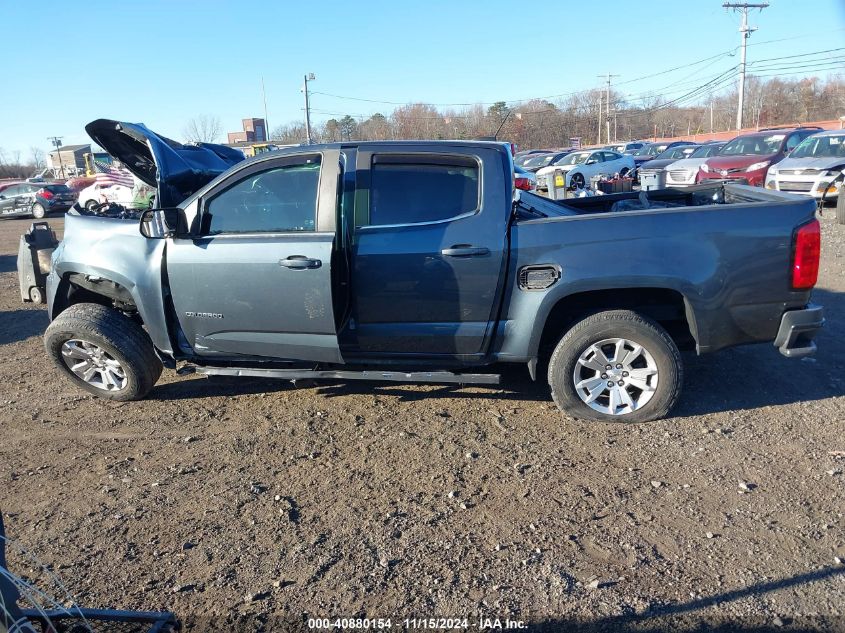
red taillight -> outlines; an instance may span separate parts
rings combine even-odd
[[[810,289],[816,284],[820,262],[820,225],[818,220],[814,220],[802,226],[796,231],[794,241],[792,279],[792,285],[794,289]]]
[[[45,199],[49,200],[50,199],[54,197],[54,193],[46,188],[42,188],[39,192],[39,195]]]
[[[518,189],[529,191],[532,189],[531,182],[528,178],[522,178],[518,177],[514,179],[514,186]]]

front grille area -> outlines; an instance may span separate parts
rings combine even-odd
[[[685,182],[689,179],[690,173],[688,170],[672,170],[668,172],[668,180],[676,182]]]
[[[779,174],[784,175],[808,175],[806,176],[814,175],[818,175],[821,171],[817,169],[782,169],[784,170],[779,170]]]
[[[779,185],[779,190],[783,191],[787,191],[808,192],[812,190],[814,183],[812,182],[788,181],[782,181],[778,183]]]

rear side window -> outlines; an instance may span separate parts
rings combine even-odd
[[[414,224],[445,220],[476,211],[479,206],[479,164],[475,159],[458,156],[453,157],[397,156],[376,155],[373,159],[371,170],[369,225],[373,226],[403,224]]]
[[[210,200],[206,206],[203,222],[203,233],[210,235],[226,233],[306,232],[315,231],[320,168],[319,156],[282,166],[251,174]]]
[[[71,189],[65,185],[61,184],[57,185],[47,185],[42,188],[58,194],[63,193],[67,193],[71,192]]]

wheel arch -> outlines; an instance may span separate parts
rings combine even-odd
[[[699,334],[694,311],[687,297],[677,289],[663,286],[642,286],[618,288],[608,287],[584,290],[549,299],[540,308],[529,343],[529,355],[533,357],[542,356],[549,351],[574,323],[590,314],[608,310],[632,310],[650,318],[665,328],[681,350],[698,350]]]

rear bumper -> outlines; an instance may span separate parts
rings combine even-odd
[[[824,325],[825,321],[823,307],[813,304],[809,304],[804,309],[792,310],[784,313],[774,343],[780,353],[787,357],[798,358],[814,354],[817,348],[813,340],[816,334]]]

